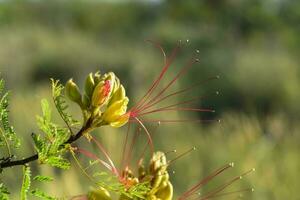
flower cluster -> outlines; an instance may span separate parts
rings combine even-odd
[[[94,74],[90,73],[87,77],[85,83],[84,90],[84,94],[81,93],[75,82],[71,79],[67,82],[65,87],[66,93],[70,100],[78,104],[81,108],[83,115],[85,124],[89,122],[91,128],[94,128],[106,125],[109,125],[113,127],[119,127],[123,125],[128,121],[129,117],[126,113],[127,107],[129,100],[126,95],[125,90],[123,86],[119,80],[113,72],[106,73],[102,75],[98,71]]]

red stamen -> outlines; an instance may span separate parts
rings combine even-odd
[[[196,119],[192,120],[188,119],[179,120],[175,119],[176,120],[169,120],[153,119],[146,119],[144,120],[143,118],[143,122],[154,123],[160,122],[161,123],[187,123],[187,122],[191,123],[191,122],[195,123],[212,122],[222,122],[219,120],[206,120]],[[134,123],[132,122],[137,123],[139,123],[135,120],[129,120],[129,122]]]
[[[113,171],[111,166],[106,162],[99,158],[94,154],[90,152],[83,149],[77,148],[76,147],[76,152],[77,150],[80,154],[81,153],[90,158],[100,162],[100,164],[101,164],[105,167],[110,171],[113,173],[115,172]]]
[[[168,165],[171,165],[172,163],[180,158],[181,158],[186,155],[195,150],[197,149],[194,147],[193,147],[191,148],[185,152],[179,155],[173,159],[169,161],[168,160]]]
[[[113,162],[109,156],[107,152],[100,142],[98,142],[95,138],[91,136],[92,141],[94,141],[95,142],[97,146],[101,151],[104,155],[110,164],[112,168],[114,174],[115,173],[118,177],[119,175],[119,173],[116,167],[115,167]]]
[[[169,106],[168,107],[156,109],[156,110],[149,111],[144,113],[141,113],[137,116],[143,116],[143,115],[155,113],[165,111],[188,111],[203,112],[215,112],[215,110],[209,109],[192,108],[183,108],[179,107],[175,108],[168,108]]]
[[[125,163],[124,164],[125,160],[125,156],[127,147],[128,139],[129,135],[130,127],[131,124],[129,122],[128,127],[126,133],[124,144],[123,149],[121,163],[121,171],[124,167]]]
[[[170,86],[174,84],[176,80],[186,72],[191,66],[197,62],[199,61],[195,59],[191,59],[179,72],[166,86],[167,87],[165,87],[153,98],[148,102],[147,101],[146,106],[150,103],[151,103],[161,96]],[[139,111],[143,109],[144,105],[142,104],[136,109]]]
[[[185,199],[190,196],[190,195],[194,193],[199,189],[205,184],[211,180],[218,175],[230,168],[234,166],[232,165],[234,164],[231,163],[227,164],[213,172],[213,173],[202,180],[195,185],[190,189],[181,195],[181,197],[179,197],[179,200],[181,200]]]
[[[220,77],[218,76],[214,76],[216,77],[212,77],[206,80],[199,83],[197,83],[189,87],[172,93],[158,99],[152,103],[148,103],[150,104],[144,107],[143,106],[143,110],[145,110],[165,100],[166,99],[170,98],[170,97],[184,93],[189,91],[194,88],[207,82],[214,79],[218,79]],[[217,92],[216,94],[218,94]]]
[[[154,148],[152,139],[150,134],[147,129],[144,125],[139,119],[140,118],[135,117],[135,119],[141,126],[144,130],[148,138],[149,144],[151,148],[151,152],[153,153],[154,152]]]
[[[164,59],[164,65],[166,65],[167,61],[167,59],[166,54],[164,50],[160,44],[152,40],[148,39],[144,41],[148,42],[152,44],[160,50],[163,55]]]
[[[140,128],[136,128],[138,129],[136,130],[132,139],[131,145],[130,146],[129,151],[127,155],[127,158],[125,160],[125,165],[126,167],[131,164],[129,163],[130,161],[134,146],[139,135],[139,133],[141,130]]]
[[[138,162],[138,166],[140,162],[143,158],[148,146],[149,146],[150,143],[148,139],[146,144],[145,144],[141,154],[139,157]],[[160,121],[159,123],[158,121],[157,126],[154,130],[153,132],[152,130],[152,139],[153,137],[153,136],[156,132],[160,124]]]
[[[225,184],[220,186],[214,190],[210,192],[203,197],[199,198],[199,200],[206,200],[212,197],[214,197],[220,193],[222,191],[235,182],[241,179],[248,174],[254,171],[253,169],[252,169],[248,171],[239,176],[237,176],[230,180],[226,183]]]
[[[171,58],[168,58],[166,63],[162,69],[162,70],[158,77],[153,83],[149,89],[146,93],[136,104],[132,109],[132,111],[134,111],[139,107],[144,104],[144,102],[148,100],[148,99],[151,95],[155,89],[156,89],[164,75],[167,71],[171,65],[176,56],[178,51],[180,48],[180,46],[178,44],[173,51],[170,57]]]
[[[209,197],[209,199],[217,198],[227,196],[241,193],[248,192],[252,192],[254,191],[253,188],[250,188],[246,189],[238,190],[236,191],[226,192],[219,194],[217,194],[213,196]],[[195,198],[192,200],[196,200],[200,198]]]

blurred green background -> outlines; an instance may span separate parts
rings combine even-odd
[[[221,95],[209,97],[200,102],[196,102],[195,107],[214,107],[217,112],[212,115],[182,112],[163,113],[157,116],[163,119],[221,119],[221,123],[184,123],[162,124],[155,136],[155,148],[166,152],[175,148],[180,153],[195,145],[198,150],[174,163],[171,167],[176,173],[171,177],[177,196],[213,170],[226,163],[233,161],[236,167],[221,175],[214,184],[219,184],[254,167],[257,171],[243,180],[233,185],[231,191],[235,188],[255,188],[255,193],[243,193],[244,199],[299,199],[300,143],[299,125],[300,69],[300,0],[178,0],[108,1],[93,0],[61,1],[31,0],[7,1],[0,1],[0,74],[7,82],[7,88],[12,91],[11,98],[11,114],[16,130],[23,142],[23,149],[16,153],[22,158],[34,152],[30,136],[31,132],[39,132],[35,122],[35,115],[41,113],[39,103],[41,98],[50,96],[49,78],[53,77],[64,82],[71,77],[81,84],[89,72],[102,71],[114,71],[121,80],[132,103],[143,94],[160,71],[163,61],[161,53],[143,40],[148,39],[159,41],[169,54],[179,40],[190,40],[177,57],[164,83],[167,83],[183,64],[199,50],[200,63],[193,66],[170,90],[174,91],[219,74],[221,78],[194,89],[186,95],[179,95],[177,101],[192,97],[210,94],[219,90]],[[77,195],[86,192],[91,184],[74,165],[69,171],[54,170],[46,166],[38,167],[34,165],[33,174],[55,175],[56,180],[53,184],[41,186],[50,193],[59,196]],[[111,128],[106,128],[95,133],[107,147],[113,158],[118,159],[121,153],[119,143],[123,138],[126,128],[117,131]],[[1,177],[8,185],[16,200],[21,181],[16,169],[8,169]],[[72,112],[79,113],[79,109],[75,107]]]

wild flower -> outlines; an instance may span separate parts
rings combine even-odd
[[[193,150],[194,148],[170,160],[166,158],[168,154],[161,151],[155,151],[151,133],[146,126],[147,122],[165,123],[182,122],[201,122],[201,120],[186,120],[176,119],[170,120],[144,118],[145,116],[155,113],[174,111],[214,112],[214,109],[207,108],[181,107],[184,105],[188,105],[199,100],[199,97],[189,99],[165,106],[160,106],[160,103],[178,95],[187,93],[197,86],[201,85],[203,82],[193,84],[189,87],[172,92],[168,91],[175,82],[187,72],[189,68],[200,60],[193,56],[166,85],[162,85],[162,81],[169,70],[181,47],[181,43],[176,46],[169,57],[158,43],[150,41],[161,50],[165,58],[165,62],[160,73],[143,97],[133,106],[127,110],[129,99],[126,95],[125,89],[116,75],[112,72],[102,74],[98,72],[89,74],[86,78],[83,94],[72,78],[68,81],[64,87],[56,80],[52,79],[52,95],[55,107],[65,124],[63,125],[57,124],[52,121],[52,111],[46,98],[41,101],[42,111],[42,116],[37,116],[37,123],[42,134],[31,133],[36,152],[32,155],[18,160],[11,154],[11,143],[19,147],[19,142],[12,127],[9,122],[7,109],[8,105],[7,92],[2,95],[0,103],[1,117],[0,121],[3,128],[1,132],[3,138],[0,142],[7,147],[8,157],[0,158],[0,170],[17,165],[23,165],[23,183],[21,189],[21,199],[27,199],[28,194],[49,199],[56,199],[37,189],[29,191],[31,186],[31,170],[28,163],[39,160],[39,164],[46,164],[64,169],[68,169],[72,164],[64,156],[65,152],[70,152],[83,173],[95,184],[96,188],[85,195],[78,196],[72,199],[105,200],[112,200],[111,193],[119,194],[118,200],[137,200],[141,199],[154,200],[169,200],[174,199],[172,179],[173,174],[169,173],[169,168],[172,163]],[[128,128],[125,137],[121,162],[119,166],[116,165],[102,143],[98,141],[89,133],[96,128],[107,125],[118,128],[128,123]],[[181,200],[193,199],[203,200],[250,191],[250,189],[228,192],[224,192],[230,185],[251,172],[251,170],[231,179],[227,182],[206,194],[197,195],[199,190],[214,178],[233,166],[232,162],[215,171],[182,194],[176,199]],[[86,136],[89,142],[94,142],[106,159],[102,159],[96,154],[72,145],[80,136]],[[79,105],[82,111],[83,123],[75,134],[74,130],[79,123],[67,111],[68,106],[65,100],[64,92],[69,99]],[[90,175],[87,169],[98,163],[111,173],[99,172]],[[76,155],[78,152],[92,159],[90,165],[85,169]],[[136,150],[137,140],[142,131],[146,137],[145,145],[141,150]],[[0,196],[8,200],[8,189],[0,182]],[[138,126],[129,145],[129,136],[132,124]],[[54,179],[44,176],[37,175],[33,180],[44,181]],[[5,84],[0,79],[0,96]],[[137,157],[133,158],[133,150],[141,154]],[[147,159],[146,152],[150,148],[149,160]],[[205,82],[219,77],[215,76],[208,79]]]
[[[166,85],[162,85],[162,81],[165,77],[170,69],[183,45],[181,41],[176,45],[169,57],[166,53],[161,45],[153,41],[147,40],[156,46],[162,53],[164,57],[164,64],[160,72],[147,91],[132,107],[127,110],[129,100],[126,94],[124,87],[114,73],[110,72],[103,75],[98,72],[91,74],[86,78],[85,87],[83,96],[77,86],[71,78],[66,85],[66,93],[69,98],[80,106],[82,110],[84,118],[84,124],[88,124],[91,130],[97,127],[108,125],[115,127],[120,127],[128,123],[138,123],[144,130],[148,137],[150,145],[152,145],[152,140],[145,124],[148,122],[170,123],[183,122],[193,122],[214,121],[216,120],[184,119],[151,119],[145,117],[147,116],[156,113],[175,111],[206,112],[215,112],[215,110],[208,108],[201,108],[186,106],[196,102],[204,98],[204,96],[200,97],[195,97],[169,105],[161,106],[160,104],[168,100],[181,94],[191,93],[194,88],[219,77],[220,76],[214,76],[202,81],[192,84],[188,87],[171,92],[169,90],[195,63],[200,62],[196,55],[191,57],[187,62]],[[214,94],[219,94],[219,92],[215,92]]]
[[[76,85],[71,78],[66,84],[66,93],[70,100],[76,103],[81,107],[85,124],[89,123],[91,129],[102,126],[107,125],[114,127],[119,127],[127,123],[128,119],[126,116],[127,105],[129,100],[126,96],[125,90],[123,86],[113,72],[106,73],[102,75],[98,71],[94,74],[89,74],[86,79],[85,84],[84,90],[84,94],[81,94],[79,89],[77,85]]]
[[[194,147],[170,160],[168,160],[167,155],[172,152],[177,152],[175,151],[168,152],[156,151],[150,154],[150,160],[145,164],[145,157],[144,152],[139,151],[142,155],[137,162],[131,156],[133,153],[138,135],[142,129],[137,129],[133,135],[131,143],[123,156],[119,169],[115,165],[102,144],[93,137],[92,137],[91,141],[97,145],[100,151],[104,155],[105,160],[100,159],[100,156],[83,149],[77,147],[73,149],[73,155],[83,172],[94,182],[96,189],[91,190],[87,195],[78,196],[74,199],[80,200],[85,199],[103,199],[112,200],[110,193],[112,192],[118,194],[120,200],[148,199],[153,200],[170,200],[175,199],[180,200],[200,200],[213,199],[218,197],[231,196],[238,196],[243,193],[254,191],[250,188],[232,191],[228,191],[229,186],[255,170],[254,168],[238,176],[232,178],[223,184],[205,193],[201,194],[198,192],[215,178],[234,166],[234,163],[229,163],[214,171],[206,177],[195,184],[185,192],[178,197],[174,198],[173,184],[171,180],[174,175],[169,169],[174,162],[196,149]],[[105,181],[102,176],[100,180],[95,180],[95,175],[89,175],[86,168],[82,166],[76,156],[75,151],[86,156],[90,159],[92,159],[91,163],[98,163],[109,171],[116,182],[112,184]],[[147,143],[147,148],[149,148],[149,143]],[[114,188],[110,186],[114,184]]]

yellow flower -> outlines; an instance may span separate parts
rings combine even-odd
[[[120,127],[127,123],[129,118],[129,114],[127,112],[126,114],[127,106],[129,99],[126,97],[125,97],[120,100],[111,103],[111,104],[105,111],[102,118],[104,122],[112,126],[113,127]]]
[[[105,189],[101,187],[96,190],[93,190],[89,192],[88,196],[88,200],[112,200],[108,191]]]

